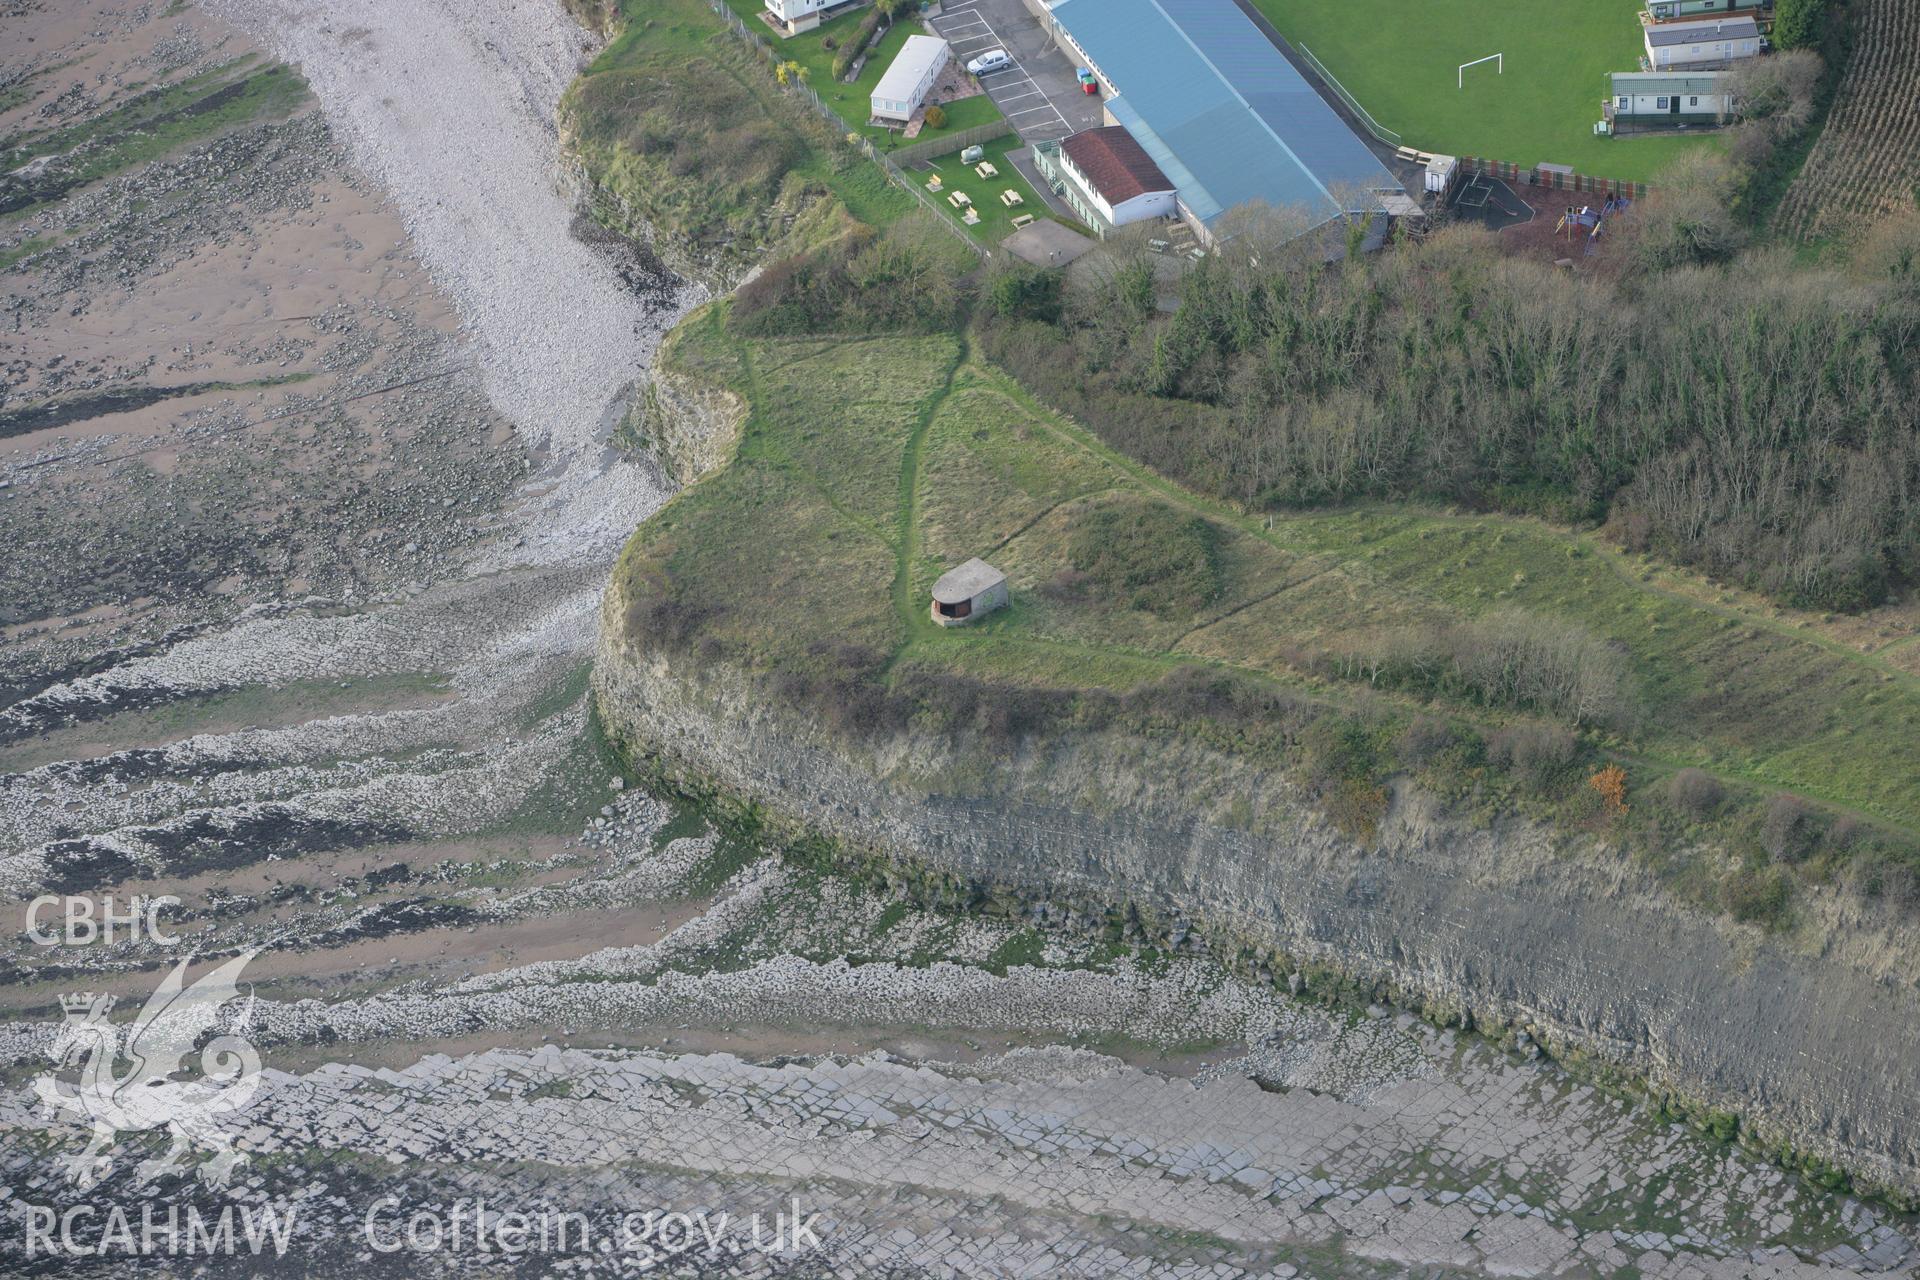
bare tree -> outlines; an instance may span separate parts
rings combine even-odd
[[[1815,93],[1825,66],[1819,54],[1808,49],[1794,49],[1764,57],[1745,60],[1726,73],[1726,82],[1733,101],[1732,112],[1747,121],[1765,121],[1778,138],[1794,135],[1807,126],[1813,114]]]

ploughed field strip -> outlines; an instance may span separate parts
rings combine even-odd
[[[1859,7],[1854,45],[1831,113],[1779,211],[1781,228],[1804,239],[1844,238],[1901,208],[1911,208],[1920,187],[1920,59],[1914,52],[1920,41],[1920,4],[1912,0],[1868,0]]]

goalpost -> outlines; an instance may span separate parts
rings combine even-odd
[[[1496,74],[1503,74],[1503,53],[1491,55],[1460,64],[1457,70],[1457,88],[1464,89],[1464,69],[1491,61],[1496,63]]]

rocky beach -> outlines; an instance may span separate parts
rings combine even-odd
[[[1523,1038],[1492,1043],[1385,1008],[1322,1006],[1231,973],[1194,951],[1135,955],[1074,920],[1051,920],[1039,945],[1017,920],[965,914],[773,853],[682,800],[643,789],[590,707],[607,577],[629,534],[668,501],[689,468],[634,447],[624,431],[668,330],[709,294],[583,215],[554,123],[561,97],[598,44],[555,0],[17,1],[1,6],[0,124],[19,163],[0,180],[0,540],[0,889],[16,919],[0,942],[0,1270],[22,1275],[559,1275],[1711,1277],[1920,1276],[1920,1235],[1910,1217],[1790,1173],[1633,1095],[1566,1072]],[[245,954],[247,1000],[221,1016],[263,1064],[248,1105],[217,1117],[210,1143],[244,1157],[225,1183],[154,1164],[168,1144],[156,1125],[120,1132],[101,1163],[76,1163],[89,1131],[36,1084],[72,1049],[78,992],[114,997],[122,1030],[178,961],[193,979]],[[273,1212],[296,1221],[285,1247],[125,1250],[99,1232],[111,1208],[140,1212]],[[31,904],[45,896],[168,897],[167,932],[46,946]],[[574,1238],[501,1249],[500,1214],[576,1216]],[[736,1231],[753,1214],[780,1219],[787,1247],[768,1250]],[[464,1214],[497,1232],[414,1232],[407,1224]],[[712,423],[688,422],[679,452],[699,456]],[[695,417],[683,388],[655,401]]]

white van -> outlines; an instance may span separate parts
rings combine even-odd
[[[967,71],[974,76],[987,74],[1005,69],[1013,65],[1013,58],[1003,49],[997,48],[988,51],[967,62]]]

